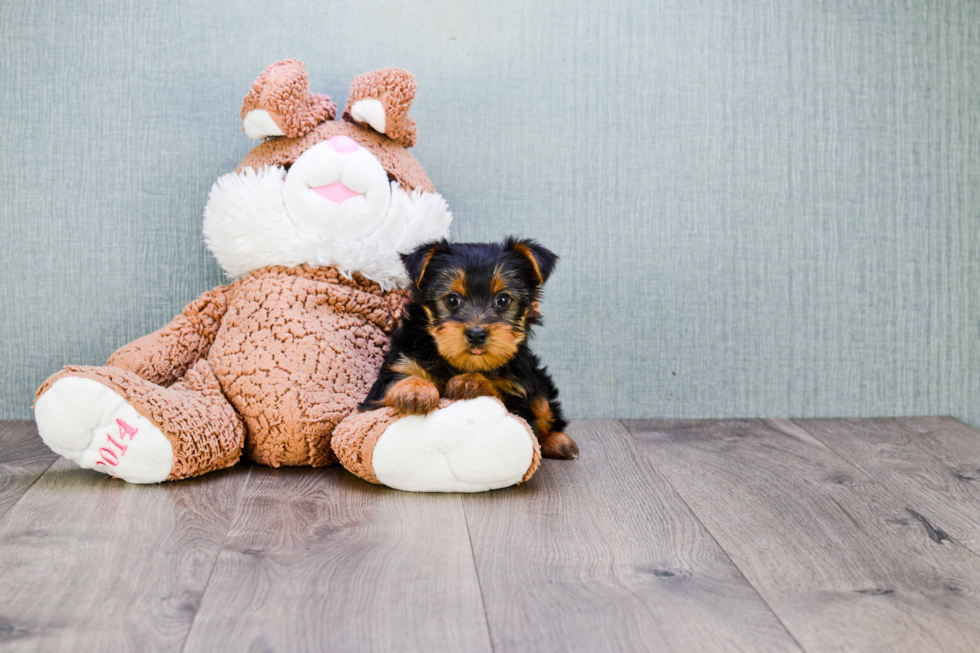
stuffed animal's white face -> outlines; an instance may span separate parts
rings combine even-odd
[[[315,236],[336,239],[357,238],[369,234],[380,225],[387,213],[391,200],[391,189],[387,174],[378,160],[366,149],[347,136],[339,135],[311,147],[294,162],[286,175],[283,197],[290,220],[301,231]]]
[[[296,160],[288,172],[278,165],[223,175],[212,187],[204,214],[204,233],[206,244],[228,276],[236,278],[266,266],[333,265],[346,274],[358,272],[387,289],[407,286],[409,282],[399,254],[409,252],[421,244],[447,237],[452,216],[439,193],[405,192],[396,181],[390,181],[377,159],[363,148],[338,152],[328,140],[312,147]]]

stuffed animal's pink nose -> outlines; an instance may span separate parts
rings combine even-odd
[[[343,135],[338,135],[329,139],[328,142],[334,150],[340,153],[346,153],[356,151],[359,147],[357,143],[352,139]]]

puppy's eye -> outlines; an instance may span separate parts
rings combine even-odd
[[[461,299],[459,295],[455,293],[450,293],[452,294],[447,295],[444,301],[446,305],[450,310],[454,310],[458,308],[461,302]]]
[[[497,308],[503,310],[507,309],[510,305],[512,300],[510,296],[506,294],[500,294],[495,297],[494,303]]]

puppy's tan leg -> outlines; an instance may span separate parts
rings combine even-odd
[[[579,454],[578,446],[572,438],[561,432],[551,432],[544,435],[539,434],[538,436],[541,448],[542,456],[548,458],[571,460],[578,458]]]
[[[548,401],[543,397],[535,397],[531,402],[530,406],[534,419],[532,425],[541,447],[542,457],[569,460],[576,459],[579,455],[578,446],[572,438],[562,432],[552,430],[555,420],[554,414]]]
[[[472,399],[483,396],[491,396],[499,399],[500,395],[496,387],[484,376],[478,373],[468,373],[452,377],[446,386],[444,395],[447,399],[456,400]]]
[[[409,376],[393,384],[387,391],[384,398],[385,405],[392,407],[399,413],[403,415],[425,415],[433,411],[438,406],[440,397],[438,387],[430,381],[414,376]]]

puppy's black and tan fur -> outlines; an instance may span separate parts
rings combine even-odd
[[[541,289],[557,262],[557,256],[534,241],[509,238],[502,244],[454,244],[444,241],[427,244],[402,258],[415,285],[413,299],[398,329],[393,333],[390,350],[378,379],[360,408],[364,410],[388,405],[403,414],[427,414],[437,407],[440,397],[459,400],[491,395],[502,400],[508,410],[522,417],[530,424],[546,457],[569,459],[578,457],[577,443],[562,432],[566,425],[553,381],[527,344],[533,326],[540,323],[539,304]]]

